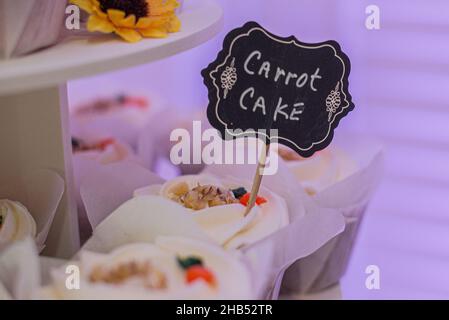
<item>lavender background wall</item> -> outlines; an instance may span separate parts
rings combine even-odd
[[[386,173],[381,186],[367,213],[348,272],[342,282],[344,298],[449,298],[449,59],[449,2],[445,0],[371,0],[221,0],[225,15],[225,27],[222,34],[201,47],[163,61],[98,77],[76,81],[70,84],[70,102],[76,104],[96,96],[122,92],[145,93],[154,92],[167,98],[176,107],[185,110],[205,108],[206,102],[206,90],[202,83],[200,70],[213,60],[227,31],[249,20],[256,20],[274,33],[287,36],[293,34],[303,41],[312,42],[334,39],[341,43],[343,49],[351,58],[353,66],[350,81],[350,87],[356,106],[350,121],[344,120],[337,132],[372,135],[383,141],[386,149]],[[367,290],[365,286],[365,267],[371,264],[379,265],[381,273],[381,290]],[[381,18],[381,30],[366,30],[365,25],[365,7],[371,4],[379,5]]]

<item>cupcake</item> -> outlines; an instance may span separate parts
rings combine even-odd
[[[52,284],[39,293],[38,297],[62,299],[206,299],[249,299],[251,295],[251,287],[250,276],[245,266],[234,256],[217,246],[186,238],[172,237],[157,237],[154,243],[132,243],[117,248],[108,254],[96,253],[88,251],[81,251],[79,262],[69,262],[75,264],[80,268],[80,290],[68,290],[66,286],[67,275],[65,266],[52,272]]]
[[[35,238],[37,233],[36,228],[36,223],[27,208],[20,203],[12,200],[2,199],[0,202],[0,249],[16,241],[22,240],[29,236]]]
[[[75,138],[72,138],[72,149],[75,157],[78,157],[94,161],[100,164],[108,164],[124,160],[128,158],[132,153],[131,149],[124,144],[112,138],[103,139],[92,142],[87,142],[83,140]]]
[[[154,103],[150,103],[148,99],[143,97],[128,95],[118,95],[111,98],[100,98],[88,103],[74,107],[71,115],[72,127],[72,135],[82,137],[90,137],[105,136],[115,138],[125,142],[133,148],[137,146],[137,140],[140,132],[148,122],[154,109]]]
[[[226,249],[238,249],[263,239],[288,224],[289,220],[287,205],[282,198],[265,188],[261,188],[254,207],[246,214],[246,209],[250,196],[248,192],[250,184],[245,182],[221,180],[213,176],[204,175],[191,175],[181,176],[167,182],[161,186],[155,185],[139,189],[134,192],[135,196],[155,194],[173,201],[186,209],[186,214],[190,214],[197,223],[209,236]]]
[[[80,192],[80,186],[83,180],[93,172],[98,171],[99,166],[107,165],[124,161],[138,161],[130,147],[123,143],[113,138],[84,140],[72,137],[72,149],[74,160],[74,166],[76,193],[76,198],[78,209],[78,218],[81,240],[82,244],[91,234],[92,230],[91,225],[86,215],[85,209],[82,203]]]
[[[278,146],[278,155],[285,161],[292,172],[304,188],[307,193],[312,196],[322,191],[338,182],[343,180],[359,169],[356,162],[352,159],[342,150],[336,147],[331,147],[318,152],[309,158],[304,158],[298,155],[295,151],[283,146]]]
[[[192,139],[197,133],[210,128],[210,125],[205,117],[204,112],[198,112],[190,109],[188,113],[183,109],[168,106],[156,117],[152,118],[140,134],[138,146],[138,155],[143,160],[145,167],[157,173],[167,180],[175,177],[179,175],[187,175],[198,174],[204,169],[205,165],[204,161],[194,162],[193,151],[188,158],[187,163],[180,163],[174,164],[171,158],[171,153],[174,147],[180,143],[184,139],[176,135],[182,131],[187,139]],[[204,148],[207,142],[201,141],[201,148]],[[164,118],[164,122],[159,120]]]

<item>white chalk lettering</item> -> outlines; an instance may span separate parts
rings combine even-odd
[[[298,88],[303,88],[307,86],[313,91],[317,91],[317,80],[322,79],[322,76],[318,73],[320,73],[320,68],[316,68],[315,72],[311,74],[305,72],[300,74],[284,69],[277,65],[275,71],[271,62],[267,60],[263,60],[262,54],[259,50],[255,50],[249,54],[247,58],[244,63],[244,69],[247,74],[252,75],[256,75],[255,71],[250,69],[250,64],[255,61],[259,61],[260,65],[254,69],[259,71],[257,71],[257,75],[265,78],[266,79],[270,79],[276,83],[281,81],[287,86],[294,85]]]
[[[257,56],[257,60],[260,60],[262,55],[261,52],[256,50],[257,51],[254,51],[249,55],[244,64],[244,68],[246,72],[250,75],[254,75],[255,74],[254,71],[249,70],[248,66],[250,61],[251,61],[253,57]]]
[[[317,90],[315,86],[314,87],[314,82],[316,79],[320,79],[323,77],[319,75],[320,68],[317,68],[314,74],[312,75],[311,76],[310,86],[312,90],[316,92]]]
[[[301,88],[306,84],[308,80],[308,76],[307,73],[302,73],[304,74],[301,74],[296,82],[296,86],[299,88]]]
[[[281,76],[285,76],[286,73],[285,70],[282,69],[278,67],[276,73],[274,80],[276,82],[278,81]]]
[[[278,103],[274,113],[274,121],[278,120],[277,119],[277,115],[280,114],[284,116],[286,118],[284,119],[289,119],[289,115],[284,111],[282,110],[288,108],[288,104],[282,104],[282,97],[279,97]]]
[[[265,78],[267,79],[269,78],[270,68],[271,66],[269,62],[265,61],[262,65],[260,69],[258,74],[261,75],[262,75],[263,72],[265,74]]]
[[[246,89],[242,94],[240,98],[240,106],[243,110],[247,110],[248,108],[244,105],[243,101],[245,97],[245,96],[249,94],[252,99],[254,97],[254,93],[255,91],[253,87],[249,87],[251,88]]]
[[[266,114],[265,100],[263,96],[260,96],[256,101],[256,102],[253,108],[253,112],[255,112],[257,108],[261,108],[262,110],[263,115],[267,115]]]
[[[304,109],[304,103],[301,102],[293,104],[293,108],[290,115],[290,120],[299,121],[300,119],[295,115],[299,115],[303,113]]]
[[[286,85],[289,85],[290,80],[293,79],[298,78],[298,75],[296,73],[288,72],[285,82]]]

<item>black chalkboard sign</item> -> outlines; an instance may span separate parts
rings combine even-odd
[[[342,52],[338,43],[333,41],[311,44],[300,42],[294,36],[283,38],[272,34],[255,22],[248,22],[242,27],[231,31],[225,38],[223,48],[215,61],[201,72],[209,92],[208,118],[212,126],[219,130],[224,138],[234,138],[247,135],[261,134],[260,130],[277,129],[277,136],[271,136],[269,130],[262,134],[269,138],[290,147],[306,158],[315,152],[324,148],[331,142],[334,130],[341,119],[354,108],[348,89],[348,78],[350,71],[350,62],[347,56]]]

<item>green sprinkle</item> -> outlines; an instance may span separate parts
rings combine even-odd
[[[236,199],[239,199],[247,193],[247,191],[244,187],[240,187],[238,188],[230,190],[233,192],[233,193]]]
[[[195,265],[203,265],[202,259],[194,256],[189,256],[185,258],[177,257],[178,265],[179,263],[180,267],[184,269],[185,270]]]

